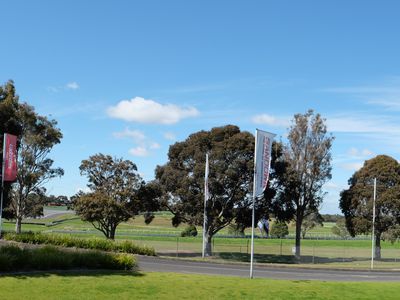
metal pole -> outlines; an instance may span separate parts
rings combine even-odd
[[[254,163],[253,182],[253,187],[252,208],[252,216],[251,237],[251,249],[250,270],[250,279],[254,278],[253,277],[253,270],[254,250],[254,235],[255,215],[255,202],[256,194],[255,196],[256,184],[256,176],[257,156],[257,148],[256,150],[258,134],[256,129],[255,140]]]
[[[371,269],[375,268],[374,267],[375,243],[375,235],[374,231],[375,223],[375,211],[376,193],[376,177],[374,180],[374,186],[373,203],[373,212],[372,229],[372,246],[371,263]]]
[[[202,253],[202,258],[205,258],[205,243],[206,227],[207,223],[206,208],[208,197],[208,153],[206,153],[206,158],[205,173],[205,177],[204,196],[204,203],[203,222],[203,234]]]
[[[4,185],[4,180],[5,162],[5,148],[6,136],[4,133],[3,138],[3,157],[2,164],[1,183],[1,190],[0,209],[0,239],[2,236],[2,217],[3,203]]]

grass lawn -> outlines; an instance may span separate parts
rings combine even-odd
[[[83,272],[77,273],[69,272],[57,274],[45,273],[26,275],[0,276],[1,298],[10,300],[15,299],[21,300],[26,299],[156,299],[379,299],[398,299],[400,291],[400,283],[369,283],[302,281],[290,281],[259,279],[252,280],[244,278],[200,275],[191,275],[168,273],[154,273],[136,274],[121,272]]]

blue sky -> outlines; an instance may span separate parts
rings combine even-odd
[[[293,114],[306,112],[310,107],[327,118],[328,130],[336,137],[333,148],[333,178],[326,186],[327,196],[321,209],[322,213],[338,213],[339,191],[346,187],[348,179],[364,161],[378,154],[387,154],[400,159],[400,78],[399,1],[340,1],[172,1],[0,1],[2,30],[0,53],[0,83],[13,79],[21,100],[33,104],[38,112],[56,119],[64,135],[62,142],[52,153],[56,165],[65,169],[65,176],[47,184],[49,193],[71,195],[86,186],[86,178],[81,177],[78,170],[81,160],[99,152],[132,160],[146,181],[153,178],[155,165],[166,163],[168,146],[197,131],[227,124],[235,124],[251,132],[258,128],[277,133],[283,140]]]

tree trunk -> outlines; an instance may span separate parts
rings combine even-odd
[[[381,260],[381,235],[379,232],[377,235],[376,233],[375,240],[375,255],[374,253],[375,257],[374,258],[379,260],[380,258]]]
[[[21,232],[22,222],[22,218],[21,216],[17,216],[16,219],[15,232],[18,234],[22,233]]]
[[[113,226],[110,228],[109,235],[108,239],[114,240],[115,239],[116,225],[115,227]]]
[[[296,222],[296,228],[295,247],[295,259],[298,261],[300,261],[301,255],[300,251],[301,233],[302,218],[301,218],[299,213],[297,213]]]
[[[206,230],[205,239],[205,244],[204,255],[207,257],[212,256],[212,235],[207,231]]]

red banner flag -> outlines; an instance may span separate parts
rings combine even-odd
[[[4,181],[15,181],[17,176],[17,136],[9,134],[5,134],[4,136],[3,155],[3,164],[4,162],[3,171]]]

